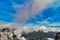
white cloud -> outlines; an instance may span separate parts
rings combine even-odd
[[[60,23],[52,23],[47,26],[57,26],[55,27],[60,26]]]

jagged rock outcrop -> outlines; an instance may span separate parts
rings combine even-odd
[[[16,36],[17,35],[14,35],[13,31],[8,28],[3,28],[1,29],[0,30],[0,40],[18,40]]]

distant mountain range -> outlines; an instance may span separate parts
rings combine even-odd
[[[36,27],[33,28],[28,26],[25,27],[19,26],[15,24],[13,25],[5,25],[5,27],[0,27],[0,29],[5,28],[7,28],[15,33],[13,34],[17,36],[16,37],[20,40],[54,40],[55,37],[58,32],[60,32],[60,28],[49,28],[44,26]]]
[[[36,32],[35,30],[34,32],[26,34],[23,33],[22,36],[28,40],[48,40],[48,38],[52,39],[53,40],[57,32],[50,32],[46,33],[41,31]]]

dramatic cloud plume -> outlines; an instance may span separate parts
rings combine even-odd
[[[16,9],[17,15],[16,13],[14,21],[22,23],[25,23],[28,19],[32,18],[44,9],[51,3],[52,3],[52,0],[26,0],[29,1],[24,3],[26,4],[22,5],[21,3],[21,5],[16,3],[17,4],[15,4],[12,6]]]

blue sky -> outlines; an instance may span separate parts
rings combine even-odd
[[[8,0],[0,0],[0,20],[6,22],[12,22],[13,20],[12,21],[13,17],[12,15],[16,12],[12,7],[11,1],[10,3]]]
[[[59,4],[60,4],[60,1],[59,0],[56,0],[53,3],[48,6],[46,6],[46,8],[41,11],[34,10],[34,12],[31,11],[32,8],[34,7],[32,7],[33,1],[32,0],[18,0],[18,1],[17,0],[0,0],[0,20],[3,21],[4,23],[8,22],[8,23],[15,22],[16,21],[18,23],[18,22],[21,23],[21,21],[18,21],[21,20],[21,19],[24,18],[23,20],[23,22],[25,22],[26,24],[29,24],[30,23],[31,24],[32,23],[32,24],[40,24],[42,25],[47,23],[47,24],[53,24],[53,23],[57,23],[57,24],[60,23],[60,7]],[[26,14],[30,16],[27,16],[26,20],[25,17],[22,16],[19,16],[19,15],[24,15],[22,14],[24,12],[25,13],[25,11],[24,8],[25,8],[30,11],[29,12],[30,14]],[[31,14],[31,13],[38,13],[35,15],[35,14]],[[25,7],[25,5],[29,5]],[[16,5],[18,5],[17,8]],[[35,11],[37,11],[37,12],[35,12]],[[15,15],[17,15],[16,17]],[[20,14],[17,13],[20,13]],[[19,5],[21,5],[19,6]],[[20,7],[20,9],[19,8]],[[31,15],[33,15],[31,16]],[[32,17],[32,16],[34,16]],[[15,7],[15,8],[14,8]],[[27,8],[28,8],[28,9]],[[24,11],[23,11],[24,10]],[[22,11],[23,11],[23,12]],[[31,14],[31,15],[30,15]],[[21,18],[22,17],[22,18]],[[20,18],[20,19],[19,19]]]

